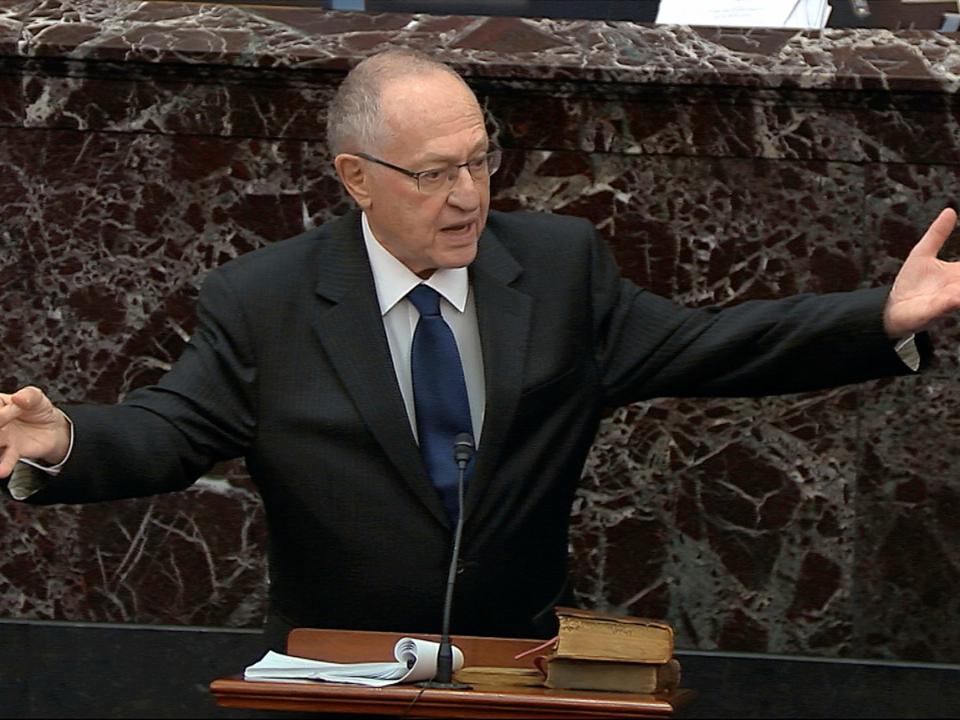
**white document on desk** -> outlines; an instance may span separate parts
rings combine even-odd
[[[438,642],[406,637],[400,639],[394,647],[395,662],[335,663],[286,655],[269,650],[261,660],[245,669],[244,680],[282,682],[301,682],[322,681],[365,685],[371,687],[381,687],[401,683],[410,683],[433,679],[436,673]],[[464,661],[463,652],[453,645],[453,672],[462,668]]]
[[[796,3],[793,11],[781,27],[804,29],[822,29],[826,27],[832,8],[827,0],[801,0]]]
[[[745,27],[821,28],[825,26],[831,10],[827,0],[696,0],[661,0],[656,22],[663,24]]]

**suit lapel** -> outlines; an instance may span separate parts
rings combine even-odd
[[[364,246],[358,213],[351,213],[331,223],[330,237],[319,257],[317,293],[332,304],[315,315],[314,325],[324,349],[372,433],[415,494],[442,524],[449,524],[438,495],[427,474],[413,436],[396,378],[376,296],[376,289]]]
[[[377,300],[375,286],[362,238],[358,213],[351,213],[331,222],[329,237],[319,257],[317,293],[332,304],[315,315],[314,327],[326,352],[370,430],[417,497],[442,524],[450,525],[437,493],[425,469],[411,429],[396,378]],[[479,243],[478,256],[470,270],[475,297],[483,358],[486,393],[485,419],[474,470],[465,500],[464,518],[468,521],[491,494],[497,460],[521,393],[532,307],[530,296],[509,286],[521,274],[522,268],[489,229]]]
[[[522,268],[489,229],[481,239],[477,258],[471,268],[483,357],[486,392],[486,404],[483,427],[477,454],[475,468],[465,500],[465,522],[477,518],[479,509],[498,494],[490,489],[496,482],[497,461],[521,393],[523,372],[527,355],[532,304],[528,295],[509,286],[521,274]]]

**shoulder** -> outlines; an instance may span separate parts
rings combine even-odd
[[[311,282],[315,279],[309,272],[303,272],[307,268],[317,268],[322,261],[322,256],[329,246],[331,237],[338,232],[349,232],[355,220],[359,234],[359,220],[348,214],[333,219],[315,228],[246,253],[223,264],[211,271],[208,276],[207,281],[221,281],[241,289],[257,288],[259,292],[273,285],[287,286],[298,281]]]
[[[535,264],[545,269],[553,268],[559,265],[582,265],[590,262],[590,258],[602,242],[592,223],[584,218],[547,213],[523,212],[503,213],[491,211],[488,223],[488,231],[521,265]]]
[[[292,267],[302,267],[302,263],[319,250],[319,242],[326,234],[326,224],[295,236],[278,241],[239,256],[215,268],[211,274],[217,274],[239,280],[248,276],[266,272],[273,274]]]
[[[508,241],[514,236],[532,236],[537,237],[558,236],[563,239],[572,238],[592,238],[594,234],[594,226],[588,220],[579,217],[540,212],[505,212],[491,211],[489,215],[488,226],[501,240]]]

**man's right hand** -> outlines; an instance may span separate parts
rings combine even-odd
[[[56,465],[63,461],[69,449],[71,433],[70,424],[64,413],[53,405],[44,393],[36,387],[27,386],[11,394],[0,393],[0,479],[12,475],[15,464],[22,458],[49,465]]]

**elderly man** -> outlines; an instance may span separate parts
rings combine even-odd
[[[491,145],[477,99],[456,72],[418,53],[396,50],[371,57],[348,74],[329,112],[329,139],[340,179],[360,209],[296,237],[248,254],[210,273],[201,291],[198,326],[182,357],[157,385],[132,392],[119,406],[55,406],[35,387],[0,396],[0,471],[15,498],[33,503],[88,502],[182,490],[220,460],[243,456],[264,501],[270,534],[270,624],[276,644],[293,625],[423,632],[439,629],[454,526],[463,518],[463,541],[452,630],[467,634],[533,636],[552,632],[552,607],[566,598],[568,512],[604,407],[660,396],[754,395],[803,391],[910,371],[926,352],[922,329],[960,304],[960,269],[936,258],[957,217],[945,209],[912,252],[891,288],[748,303],[721,310],[681,308],[622,279],[607,248],[584,220],[550,215],[489,212],[490,180],[501,154]],[[461,508],[453,450],[457,437],[472,438],[477,452],[466,465],[467,491]]]

